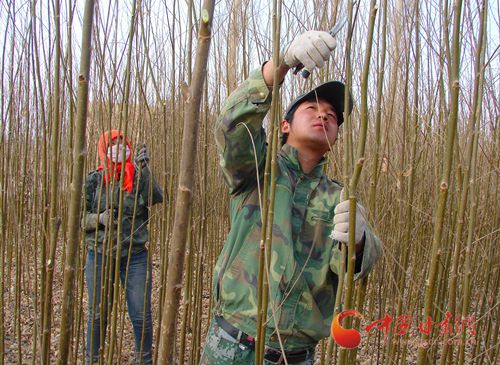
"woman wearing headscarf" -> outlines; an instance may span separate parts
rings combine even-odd
[[[152,363],[152,339],[153,335],[151,313],[151,262],[147,250],[149,211],[151,206],[163,201],[162,191],[152,175],[148,165],[149,159],[145,145],[140,149],[132,162],[132,148],[130,142],[123,138],[123,133],[117,130],[113,130],[101,134],[98,143],[99,166],[87,176],[85,186],[85,213],[82,223],[85,233],[85,242],[87,247],[86,280],[88,290],[89,314],[87,330],[86,361],[90,363],[98,363],[100,354],[99,349],[104,349],[107,320],[112,304],[116,254],[120,255],[119,270],[122,287],[126,290],[126,298],[128,311],[133,327],[135,346],[136,361],[146,365]],[[122,214],[119,223],[120,193],[123,185]]]

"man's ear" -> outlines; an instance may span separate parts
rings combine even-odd
[[[284,119],[281,122],[281,133],[284,134],[289,133],[290,131],[290,122],[288,120]]]

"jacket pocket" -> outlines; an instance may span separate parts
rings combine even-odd
[[[309,213],[311,217],[311,220],[316,221],[322,221],[324,222],[333,224],[333,218],[334,214],[333,210],[328,210],[311,208],[310,210],[309,208]]]

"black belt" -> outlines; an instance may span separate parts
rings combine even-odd
[[[295,364],[300,363],[314,356],[314,347],[306,349],[296,350],[285,350],[284,354],[279,350],[269,347],[265,347],[265,353],[264,358],[269,361],[276,364],[284,364],[284,360],[285,356],[288,364]]]
[[[286,357],[288,364],[295,364],[306,360],[312,356],[314,356],[314,351],[315,347],[299,350],[285,350],[284,354],[279,350],[266,346],[264,355],[264,359],[277,364],[281,364],[284,363],[284,357]],[[242,345],[254,350],[255,348],[255,338],[246,334],[232,325],[221,316],[215,316],[216,321],[219,326],[233,338],[238,341]]]
[[[221,328],[241,344],[253,350],[255,349],[255,338],[246,334],[235,327],[228,322],[221,316],[215,316],[216,321]]]

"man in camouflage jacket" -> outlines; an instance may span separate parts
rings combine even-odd
[[[329,82],[296,99],[289,107],[281,124],[283,146],[277,157],[276,191],[269,275],[269,302],[266,329],[265,364],[283,363],[285,357],[288,364],[312,364],[314,360],[314,348],[318,341],[328,336],[334,310],[338,274],[346,268],[341,266],[340,242],[348,242],[349,219],[348,201],[341,203],[341,185],[324,175],[325,155],[336,140],[339,126],[343,122],[344,86],[341,82]],[[262,123],[271,105],[274,66],[270,60],[260,69],[254,71],[228,98],[215,127],[215,137],[220,157],[220,163],[231,194],[230,211],[231,229],[214,271],[214,288],[215,316],[211,323],[200,364],[250,364],[254,363],[257,319],[257,285],[262,222],[259,199],[267,150],[266,136]],[[290,46],[279,69],[280,84],[289,69],[301,63],[309,70],[319,67],[327,60],[336,44],[335,39],[327,33],[310,31],[298,37]],[[363,207],[358,203],[356,218],[356,262],[355,279],[365,277],[381,254],[381,243],[365,222]],[[284,346],[279,344],[278,334]]]

